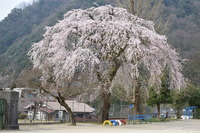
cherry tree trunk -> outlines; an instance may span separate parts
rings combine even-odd
[[[135,93],[134,107],[133,110],[133,115],[139,115],[139,108],[140,102],[139,104],[140,100],[139,102],[140,97],[139,99],[139,93]],[[137,91],[136,90],[136,92],[137,92]]]
[[[101,115],[101,122],[105,122],[104,121],[109,119],[109,115],[110,103],[110,95],[112,94],[108,93],[104,92],[106,93],[103,93],[103,97],[101,98],[103,98],[102,107],[101,112],[102,110]]]
[[[143,105],[142,101],[143,103],[141,96],[141,92],[136,91],[134,103],[133,102],[134,106],[133,111],[133,115],[143,115],[143,106],[142,103]]]
[[[36,115],[38,104],[35,100],[34,105],[34,110],[32,120],[31,118],[30,123],[33,123],[34,120]]]
[[[159,121],[160,119],[160,104],[157,104],[158,117]]]
[[[135,86],[135,91],[134,96],[135,98],[133,103],[134,105],[133,111],[133,115],[142,115],[143,113],[142,108],[141,110],[142,104],[141,92],[140,89],[141,85],[138,81]]]
[[[177,111],[176,114],[178,119],[181,119],[182,112],[182,108],[177,107],[176,110]]]
[[[69,115],[69,121],[71,124],[72,125],[76,126],[76,122],[72,111],[70,107],[67,111],[68,111]],[[68,108],[66,107],[65,107],[66,109]]]
[[[60,104],[61,105],[64,107],[66,107],[64,108],[68,111],[69,115],[69,121],[71,125],[76,126],[76,122],[72,111],[70,107],[69,107],[65,101],[66,100],[61,97],[57,97],[57,100]]]

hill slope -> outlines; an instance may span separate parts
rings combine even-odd
[[[64,13],[70,10],[80,8],[86,8],[90,7],[95,6],[94,2],[100,5],[111,4],[115,5],[114,0],[40,0],[34,3],[23,9],[13,9],[11,13],[4,20],[0,22],[0,71],[1,79],[3,82],[6,75],[12,76],[16,76],[25,68],[30,66],[31,64],[27,57],[27,53],[30,47],[33,42],[37,42],[42,39],[42,35],[44,32],[44,27],[54,25],[57,21],[62,19]],[[200,1],[196,0],[186,0],[182,1],[178,0],[163,0],[164,8],[163,7],[164,13],[162,14],[163,18],[170,16],[170,20],[171,24],[168,28],[169,28],[167,33],[168,41],[172,47],[176,48],[182,57],[185,58],[191,59],[190,64],[194,64],[192,68],[191,65],[186,66],[185,75],[191,79],[195,76],[189,72],[193,69],[193,73],[197,73],[200,69],[196,63],[200,56],[199,52],[200,48],[200,7]],[[196,75],[197,79],[200,78],[200,74]]]

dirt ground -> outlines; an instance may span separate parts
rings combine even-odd
[[[0,131],[2,133],[200,133],[200,120],[182,120],[178,121],[168,122],[155,123],[151,123],[145,124],[145,123],[133,125],[113,126],[109,127],[109,126],[98,125],[94,124],[88,124],[78,123],[77,126],[69,126],[66,124],[62,124],[42,125],[20,125],[20,130],[18,131]]]

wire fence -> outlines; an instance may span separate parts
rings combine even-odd
[[[126,104],[112,104],[109,112],[109,117],[112,118],[124,118],[124,119],[128,117],[128,115],[133,115],[133,108],[135,108],[130,105]],[[160,113],[161,117],[166,117],[167,114],[168,118],[176,118],[176,110],[171,106],[167,105],[165,106],[161,106],[160,110],[162,111]],[[147,115],[151,115],[153,119],[158,117],[158,112],[156,107],[152,107],[145,105],[144,105],[140,108],[142,109],[142,113],[141,111],[140,114]]]
[[[123,103],[119,104],[112,104],[109,111],[109,118],[112,119],[127,119],[129,115],[133,115],[133,109],[134,107],[128,104],[124,104]],[[160,107],[160,116],[161,118],[165,118],[166,116],[173,119],[177,118],[176,115],[176,111],[172,106],[168,105],[164,105]],[[77,123],[78,122],[99,122],[100,114],[96,113],[99,112],[101,111],[99,108],[95,111],[97,112],[92,114],[92,117],[87,117],[87,115],[83,115],[83,117],[77,116],[79,117],[75,117]],[[139,113],[143,115],[149,115],[153,117],[151,118],[158,118],[158,114],[157,107],[152,107],[145,105],[144,105],[140,108],[142,108],[142,112]],[[185,109],[185,112],[183,109],[182,116],[183,119],[188,118],[188,119],[195,118],[199,119],[200,117],[200,110],[193,110],[195,111]],[[33,119],[33,124],[42,123],[59,123],[64,121],[56,120],[58,121],[46,120],[39,120],[35,119],[34,121]],[[19,120],[19,124],[25,124],[30,123],[30,119],[26,118],[27,119],[21,119]],[[89,116],[91,116],[90,114]]]

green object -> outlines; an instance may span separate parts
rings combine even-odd
[[[19,114],[18,117],[20,119],[26,119],[27,118],[27,114]]]
[[[4,128],[5,120],[6,104],[6,101],[4,99],[0,99],[0,130],[2,130]]]
[[[194,111],[193,118],[196,119],[200,119],[200,109],[198,108],[199,109],[194,109]]]

